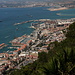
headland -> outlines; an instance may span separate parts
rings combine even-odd
[[[59,8],[50,8],[47,10],[52,11],[56,11],[63,10],[70,9],[66,7],[61,7]]]

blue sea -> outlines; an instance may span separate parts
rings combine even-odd
[[[17,23],[30,20],[41,19],[66,19],[75,18],[75,9],[71,9],[56,11],[50,11],[46,9],[50,7],[31,7],[29,8],[0,8],[0,21],[3,21],[1,22],[0,23],[0,44],[3,43],[9,44],[9,40],[10,41],[14,39],[14,37],[18,37],[23,35],[26,34],[28,35],[33,32],[34,29],[28,27],[32,26],[31,25],[31,23],[28,23],[14,26],[15,23]],[[0,51],[1,52],[9,50],[6,48],[1,50]],[[64,15],[57,15],[57,13],[60,13]],[[31,15],[32,15],[32,17],[28,16]],[[18,29],[18,30],[15,29],[19,28]],[[67,14],[69,15],[66,15]]]

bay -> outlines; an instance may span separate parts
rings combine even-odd
[[[23,35],[26,34],[28,35],[33,32],[34,29],[30,28],[29,28],[31,24],[31,23],[22,24],[20,25],[14,26],[15,23],[17,23],[30,20],[41,19],[66,19],[75,18],[75,14],[73,13],[75,13],[75,9],[71,9],[56,11],[50,11],[46,9],[50,7],[31,7],[29,8],[0,8],[0,21],[3,21],[1,22],[0,23],[0,44],[3,43],[4,43],[8,44],[9,42],[10,41],[14,39],[14,37],[18,37]],[[3,49],[3,50],[0,50],[0,52],[7,51],[7,49]],[[57,13],[60,13],[65,15],[57,15]],[[66,17],[65,14],[68,14]],[[28,16],[30,15],[33,17]],[[19,28],[18,29],[18,30],[15,29]],[[70,13],[70,17],[69,15]],[[72,14],[74,15],[71,15]]]

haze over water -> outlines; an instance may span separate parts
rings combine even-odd
[[[18,25],[14,26],[15,23],[17,23],[30,20],[41,19],[66,19],[75,18],[75,14],[73,13],[75,13],[75,9],[62,10],[58,11],[53,11],[45,10],[49,7],[34,7],[30,8],[0,8],[0,20],[3,22],[0,22],[0,44],[3,43],[9,44],[7,43],[15,38],[13,37],[18,37],[24,35],[24,34],[28,34],[33,33],[31,32],[35,29],[29,28],[31,24],[29,23],[24,24],[20,25]],[[67,16],[63,15],[64,16],[57,15],[57,13],[65,14],[70,14],[70,16],[68,15]],[[27,15],[32,15],[32,17],[31,17]],[[15,29],[18,28],[18,30]],[[0,52],[2,52],[1,50]],[[71,15],[72,14],[74,15]]]

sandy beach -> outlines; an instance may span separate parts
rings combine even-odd
[[[66,7],[63,7],[59,8],[50,8],[47,10],[52,11],[64,10],[69,9]]]

